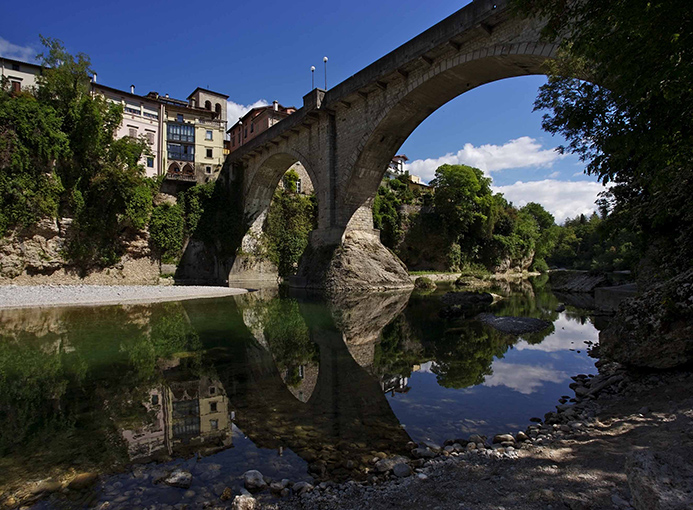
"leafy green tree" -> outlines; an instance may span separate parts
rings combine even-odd
[[[68,139],[61,129],[61,119],[53,108],[37,101],[32,95],[24,93],[14,97],[5,90],[0,90],[0,237],[5,235],[8,228],[17,226],[27,227],[35,223],[42,217],[57,217],[63,187],[60,177],[56,172],[53,164],[55,160],[63,158],[69,153]]]
[[[688,0],[616,0],[608,2],[586,2],[567,0],[514,0],[521,12],[548,20],[544,34],[549,39],[562,38],[559,57],[549,68],[549,82],[541,88],[534,107],[550,112],[544,116],[543,126],[548,132],[564,136],[569,143],[562,150],[574,153],[587,163],[586,172],[614,185],[609,190],[608,207],[620,227],[640,234],[642,238],[637,246],[650,246],[658,265],[668,265],[671,271],[690,267],[693,262],[693,210],[690,206],[690,197],[693,191],[693,99],[693,7]]]
[[[445,164],[436,170],[435,178],[430,184],[435,188],[434,203],[437,212],[441,217],[448,232],[452,237],[467,235],[472,235],[480,231],[481,227],[487,219],[492,200],[492,193],[490,187],[491,179],[483,176],[483,172],[479,169],[463,165],[449,165]]]

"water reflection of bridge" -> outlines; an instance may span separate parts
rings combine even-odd
[[[291,317],[283,316],[281,324],[298,320],[303,325],[295,330],[280,328],[283,335],[302,334],[315,350],[306,349],[308,360],[296,366],[288,365],[276,348],[278,335],[267,327],[271,322],[262,310],[273,298],[256,295],[237,300],[238,311],[248,334],[242,339],[234,339],[222,348],[212,348],[208,360],[203,357],[202,364],[213,377],[194,377],[178,365],[163,372],[167,383],[151,392],[146,406],[157,415],[148,427],[124,433],[133,456],[151,457],[154,452],[162,450],[169,454],[184,455],[195,448],[211,452],[231,445],[231,419],[259,447],[279,450],[289,448],[309,463],[309,471],[317,478],[364,477],[374,452],[405,453],[410,439],[391,409],[384,392],[402,389],[402,381],[387,380],[385,385],[369,371],[381,330],[403,310],[408,300],[408,293],[380,296],[373,296],[332,303],[328,311],[323,303],[302,299]],[[218,313],[230,313],[228,305]],[[200,324],[204,330],[209,324]]]

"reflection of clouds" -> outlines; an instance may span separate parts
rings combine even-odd
[[[577,349],[585,349],[584,341],[588,340],[594,342],[598,342],[598,331],[590,325],[583,325],[577,322],[570,320],[562,313],[554,323],[555,331],[538,344],[532,345],[523,340],[520,341],[513,347],[519,351],[526,350],[533,350],[547,352],[567,351],[572,348]]]
[[[433,373],[432,369],[435,365],[433,361],[429,361],[420,365],[420,368],[415,372],[424,373]]]
[[[546,382],[559,383],[569,378],[568,374],[562,371],[556,370],[551,367],[543,367],[521,364],[515,364],[502,361],[496,361],[493,365],[493,374],[485,379],[483,385],[491,387],[504,386],[523,394],[528,395],[534,392]]]

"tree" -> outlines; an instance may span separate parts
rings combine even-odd
[[[598,177],[603,183],[614,183],[605,199],[611,217],[625,228],[642,234],[641,246],[653,245],[657,262],[667,264],[672,271],[690,267],[693,262],[693,209],[689,206],[693,186],[693,5],[687,0],[616,0],[608,2],[564,0],[515,0],[516,6],[525,14],[547,19],[544,35],[548,39],[562,38],[558,59],[549,66],[549,82],[541,88],[534,108],[548,111],[543,120],[543,128],[552,134],[561,133],[569,143],[560,150],[576,153],[587,165],[587,173]]]
[[[442,217],[446,230],[454,237],[479,231],[488,217],[488,213],[492,203],[492,193],[490,187],[491,179],[483,176],[483,172],[476,168],[465,165],[450,165],[444,164],[436,170],[435,178],[430,184],[435,188],[434,203],[436,210]]]

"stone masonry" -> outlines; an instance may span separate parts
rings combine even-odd
[[[328,91],[316,89],[305,96],[303,107],[229,156],[226,167],[230,178],[222,180],[230,184],[243,183],[245,215],[250,225],[261,222],[276,187],[286,170],[300,160],[313,182],[319,205],[318,229],[311,235],[311,247],[340,245],[347,239],[346,232],[352,230],[379,240],[379,232],[373,229],[371,204],[389,162],[412,132],[433,112],[464,92],[493,81],[523,75],[542,74],[542,64],[556,53],[557,44],[540,41],[541,21],[520,19],[513,15],[506,0],[476,0],[449,17]]]

